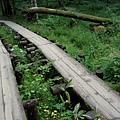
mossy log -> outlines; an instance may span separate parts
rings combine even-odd
[[[39,13],[50,14],[62,16],[74,18],[87,21],[101,23],[105,22],[110,23],[114,22],[111,20],[113,19],[99,17],[91,15],[85,14],[74,12],[61,10],[48,8],[42,7],[31,7],[33,8],[24,9],[20,12],[25,13]]]

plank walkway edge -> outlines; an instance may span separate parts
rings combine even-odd
[[[53,61],[53,65],[66,80],[68,81],[72,79],[71,85],[72,83],[74,89],[77,93],[79,95],[84,99],[86,103],[90,105],[91,108],[95,108],[97,112],[104,116],[105,117],[109,120],[120,120],[120,97],[119,93],[113,90],[102,80],[96,76],[94,75],[88,70],[74,59],[54,44],[38,35],[19,25],[13,22],[9,21],[0,20],[0,23],[3,23],[13,29],[31,42],[35,44],[45,56],[48,59],[52,61]]]
[[[9,54],[1,42],[0,40],[0,120],[27,120],[26,117],[23,106],[22,101],[21,101],[17,85],[15,75],[14,77],[14,72],[12,67],[11,60]]]

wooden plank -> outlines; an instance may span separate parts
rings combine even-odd
[[[113,99],[117,97],[117,98],[120,102],[120,98],[114,95],[115,94],[111,92],[111,94],[108,94],[109,91],[110,93],[111,88],[106,85],[106,84],[102,82],[98,82],[102,80],[100,79],[96,76],[94,75],[90,72],[85,71],[85,68],[81,65],[80,64],[76,65],[73,63],[77,63],[74,59],[74,62],[70,56],[69,58],[65,58],[64,60],[67,65],[69,66],[70,64],[70,68],[74,70],[76,73],[77,74],[83,79],[98,92],[101,93],[103,93],[104,90],[104,94],[102,94],[102,97],[107,100],[107,99],[112,98],[114,102],[115,99]],[[113,105],[114,106],[118,107],[119,106]],[[120,108],[118,108],[119,110],[120,112]],[[79,69],[80,67],[81,69]],[[80,70],[82,69],[82,71]]]
[[[8,75],[6,69],[7,68],[5,64],[5,62],[3,58],[5,53],[3,53],[0,60],[1,64],[1,68],[0,69],[1,69],[2,87],[3,95],[4,105],[5,119],[8,120],[8,119],[11,120],[13,119],[12,114],[12,107],[11,98],[11,94],[9,85],[7,81],[8,79]]]
[[[0,63],[0,116],[1,120],[5,120],[4,113],[4,108],[3,105],[4,107],[3,94],[2,81],[1,67],[1,61]],[[1,52],[0,54],[0,59],[1,57]]]
[[[7,73],[9,73],[8,76],[9,74],[9,79],[8,83],[9,83],[11,89],[12,97],[11,102],[12,100],[12,110],[13,108],[12,112],[14,116],[14,119],[17,120],[22,120],[20,119],[25,120],[26,120],[26,118],[23,107],[22,101],[21,101],[18,89],[15,77],[13,74],[14,74],[12,66],[11,67],[10,57],[6,57],[6,64],[9,68],[8,70],[7,68]],[[15,97],[12,96],[17,96]]]
[[[34,43],[36,45],[50,44],[52,42],[48,41],[40,36],[34,33],[23,27],[12,22],[8,21],[7,24],[7,25],[13,29],[26,38],[30,41]],[[26,35],[26,33],[27,33],[27,34]]]
[[[71,80],[72,78],[72,83],[74,87],[74,90],[88,103],[91,107],[95,107],[97,111],[98,112],[104,116],[109,119],[114,119],[115,117],[119,117],[117,118],[120,119],[120,97],[118,93],[113,90],[106,84],[100,79],[96,76],[91,73],[90,71],[85,68],[79,63],[72,58],[62,50],[58,48],[55,44],[53,44],[45,39],[40,37],[34,33],[18,25],[8,21],[2,21],[6,24],[11,27],[15,30],[24,35],[24,37],[28,37],[29,36],[28,40],[29,40],[35,44],[49,60],[53,61],[53,65],[67,81]]]
[[[12,111],[12,102],[11,104],[12,100],[11,102],[11,96],[10,87],[7,81],[8,80],[8,76],[6,71],[6,67],[3,60],[2,62],[1,60],[2,66],[1,66],[2,80],[2,84],[3,92],[4,106],[5,118],[6,120],[10,119],[8,120],[13,120]]]
[[[56,56],[60,57],[57,59],[64,59],[63,61],[69,66],[70,64],[70,68],[74,70],[73,71],[77,72],[75,73],[81,76],[82,78],[86,80],[86,82],[90,83],[91,86],[94,86],[92,87],[98,91],[102,91],[100,92],[101,94],[104,90],[104,95],[106,96],[102,96],[106,99],[110,99],[108,98],[110,97],[108,93],[111,89],[111,88],[107,86],[109,85],[107,85],[100,79],[94,75],[83,66],[75,60],[72,58],[67,54],[63,51],[56,47],[54,48],[55,47],[51,45],[47,45],[47,48],[50,47],[48,48],[52,50],[52,53],[56,54]],[[112,93],[111,99],[112,97],[113,99],[117,97],[117,98],[120,102],[120,97],[116,96],[115,91],[110,93]],[[49,51],[47,50],[43,50],[43,52],[45,51]],[[62,54],[58,54],[58,52],[60,53]],[[63,58],[61,57],[62,55],[63,57]],[[103,87],[103,89],[100,88]],[[120,112],[120,107],[119,110]],[[85,77],[87,78],[84,78]],[[96,86],[97,85],[99,86]]]
[[[102,111],[104,114],[104,110],[106,115],[106,111],[110,113],[109,114],[108,116],[111,116],[113,118],[115,114],[118,118],[120,116],[120,112],[118,111],[116,111],[116,109],[118,107],[119,110],[119,107],[117,106],[116,105],[120,105],[119,101],[120,99],[118,100],[117,101],[118,103],[116,104],[116,98],[113,96],[109,96],[111,94],[106,93],[104,96],[108,94],[108,96],[108,97],[112,99],[112,103],[114,103],[113,106],[108,102],[105,100],[107,99],[100,95],[103,94],[103,91],[98,91],[100,90],[96,89],[92,86],[91,87],[88,83],[90,82],[86,82],[86,78],[83,78],[83,75],[86,76],[86,75],[82,74],[82,78],[80,72],[79,73],[79,69],[76,68],[67,57],[60,59],[58,59],[58,57],[56,53],[57,49],[54,54],[54,49],[52,52],[53,47],[52,47],[48,45],[46,46],[48,47],[45,46],[40,49],[42,49],[44,54],[47,56],[51,56],[52,57],[48,59],[55,60],[53,63],[53,64],[58,71],[67,79],[70,80],[72,78],[73,83],[74,87],[75,90],[77,86],[79,89],[80,90],[76,92],[79,93],[82,97],[81,93],[86,95],[89,96],[90,100],[92,99],[94,103],[94,104],[91,105],[91,107],[95,106],[93,107],[100,106],[97,108],[99,112],[102,112],[98,109],[101,107],[102,107]],[[87,103],[91,104],[91,101],[86,101],[86,96],[82,96],[84,97],[83,98]],[[82,90],[82,93],[81,92],[80,87],[86,91],[88,92],[83,92]],[[101,89],[105,90],[107,90],[103,88],[105,87],[100,87]],[[67,71],[63,71],[64,68]],[[103,105],[100,105],[101,102]],[[107,106],[107,107],[104,106],[104,104]],[[96,78],[96,80],[98,79],[100,78]],[[89,72],[88,75],[90,75]],[[67,73],[67,78],[66,76]],[[115,108],[112,107],[117,107]],[[60,67],[61,65],[61,69]],[[113,102],[114,100],[115,102]],[[47,52],[44,52],[45,51]],[[78,84],[75,84],[76,83]],[[111,110],[112,109],[112,112]]]
[[[62,50],[57,46],[53,43],[52,44],[46,44],[47,45],[37,46],[44,55],[49,59],[51,60],[59,60],[59,59],[63,59],[69,56],[67,53],[64,52],[63,50]],[[55,57],[51,57],[53,55],[53,53],[55,54]],[[49,50],[50,49],[50,51]],[[49,48],[49,49],[48,48]],[[49,52],[50,52],[50,53]],[[49,57],[49,58],[48,57]]]
[[[97,92],[89,86],[83,82],[83,80],[78,76],[74,73],[72,73],[73,71],[72,72],[70,68],[69,70],[69,67],[61,61],[61,62],[59,61],[58,63],[57,61],[53,63],[54,65],[54,66],[58,67],[57,69],[60,73],[68,79],[66,80],[71,80],[72,78],[72,82],[74,90],[88,103],[90,103],[88,104],[92,107],[95,107],[99,113],[103,114],[102,115],[104,114],[101,112],[105,112],[105,116],[109,116],[110,117],[109,113],[106,112],[108,112],[101,104],[102,101],[103,105],[106,101],[105,102],[103,98],[101,101],[101,97],[98,93],[97,97],[96,94]],[[100,101],[97,100],[100,99]],[[59,68],[58,66],[59,63]],[[67,78],[66,76],[67,73]],[[80,82],[77,81],[79,80]],[[88,89],[85,88],[87,87]],[[111,105],[110,107],[112,108]],[[64,72],[63,70],[64,68]],[[74,78],[73,76],[74,74]],[[101,110],[103,111],[100,111]]]
[[[1,64],[0,69],[1,85],[2,89],[3,93],[2,91],[2,96],[3,100],[1,101],[0,102],[4,101],[3,102],[3,108],[4,116],[1,117],[5,118],[0,120],[26,120],[26,118],[22,103],[17,86],[16,81],[13,70],[12,65],[10,61],[10,57],[8,53],[4,47],[3,46],[0,40],[0,58],[1,56],[0,61]],[[1,106],[0,111],[2,111],[2,107]]]

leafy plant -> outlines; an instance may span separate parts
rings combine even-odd
[[[80,103],[79,103],[75,105],[73,113],[74,115],[74,119],[76,120],[80,120],[78,119],[84,120],[86,115],[85,116],[85,111],[83,110],[79,110],[80,108]]]
[[[104,63],[103,68],[102,68],[104,72],[104,76],[105,75],[104,79],[107,79],[107,81],[114,83],[120,82],[119,79],[120,81],[120,57],[118,56],[119,57],[114,57]]]
[[[20,62],[27,63],[28,61],[28,59],[26,57],[26,51],[18,47],[18,45],[14,45],[11,50],[12,51],[12,55],[13,54],[20,56]]]
[[[96,118],[93,120],[101,120],[100,117],[101,119],[101,115],[100,114],[96,114]]]
[[[85,53],[86,57],[83,64],[88,68],[93,71],[103,68],[104,74],[105,75],[104,80],[108,82],[109,86],[120,92],[119,71],[119,65],[120,61],[119,60],[120,40],[120,28],[119,24],[114,23],[114,24],[108,26],[112,31],[110,35],[104,35],[102,32],[100,35],[89,31],[89,25],[90,23],[85,21],[79,20],[74,21],[78,23],[74,26],[70,28],[70,19],[68,18],[58,16],[48,15],[39,14],[39,20],[37,21],[28,22],[25,18],[18,13],[17,16],[13,16],[7,17],[1,16],[2,19],[15,21],[28,28],[34,32],[38,32],[42,36],[47,36],[49,40],[53,40],[62,44],[66,45],[68,54],[72,56],[76,56],[80,53]],[[20,61],[17,65],[19,68],[24,69],[24,76],[25,80],[24,82],[25,86],[23,85],[19,86],[21,94],[21,97],[25,100],[33,98],[37,98],[39,102],[38,110],[39,112],[39,119],[42,120],[50,120],[48,119],[55,120],[74,120],[76,115],[76,119],[81,119],[78,117],[84,117],[84,111],[80,110],[79,105],[75,108],[71,107],[71,103],[70,94],[65,87],[65,95],[66,99],[60,97],[61,102],[58,104],[58,96],[52,96],[49,90],[51,85],[53,85],[54,79],[49,79],[45,80],[45,74],[50,72],[51,68],[47,63],[48,66],[43,66],[39,63],[34,64],[30,67],[26,66],[29,62],[25,57],[25,52],[21,52],[20,48],[15,47],[14,45],[20,42],[13,39],[15,34],[12,30],[12,34],[7,34],[11,32],[7,27],[2,25],[0,28],[0,35],[5,36],[8,43],[13,44],[14,53],[22,56]],[[111,4],[110,2],[107,8],[104,2],[87,0],[71,1],[72,4],[67,4],[68,1],[64,1],[66,6],[63,8],[59,8],[62,9],[70,10],[72,11],[85,13],[94,15],[99,16],[111,18],[115,21],[115,20],[119,21],[120,5],[120,1],[115,2]],[[29,1],[18,0],[16,4],[17,8],[22,7],[28,7]],[[57,2],[49,1],[47,6],[53,7],[57,7]],[[38,1],[38,6],[46,6],[46,1],[42,0]],[[115,51],[119,53],[114,57],[109,57],[110,52],[111,53]],[[40,61],[40,55],[37,56],[38,59],[35,58],[35,60]],[[96,119],[99,120],[99,116],[96,116]],[[79,110],[76,113],[75,110],[79,108]],[[99,3],[100,4],[96,4],[96,2]],[[79,6],[78,4],[79,1]]]
[[[41,20],[37,20],[37,22],[33,24],[44,26],[50,29],[56,28],[54,27],[59,24],[60,24],[59,19],[60,21],[59,16],[48,15],[48,18],[47,19],[43,19],[41,22]]]
[[[66,89],[70,88],[71,87],[73,86],[71,84],[72,80],[70,80],[65,87],[65,88],[61,86],[58,87],[63,91],[64,91],[65,94],[67,98],[67,99],[66,103],[67,101],[70,105],[70,95],[68,91]]]

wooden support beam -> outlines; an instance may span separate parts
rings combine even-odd
[[[21,46],[22,45],[25,45],[29,42],[26,40],[22,41],[20,41]]]
[[[29,47],[28,49],[27,47],[27,51],[28,53],[35,50],[37,48],[35,47]]]
[[[51,87],[51,91],[53,95],[57,95],[62,93],[63,92],[60,88],[60,86],[64,88],[65,88],[66,84],[64,83],[60,84],[57,84]]]
[[[28,120],[38,120],[38,113],[37,109],[38,101],[35,99],[31,100],[29,100],[23,103],[24,108],[27,112],[27,114]]]
[[[96,74],[99,78],[103,79],[103,71],[101,70],[96,70]]]

